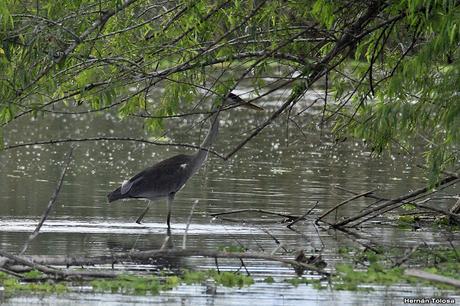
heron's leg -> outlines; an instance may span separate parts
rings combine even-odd
[[[152,201],[149,200],[147,205],[145,209],[142,213],[138,218],[136,221],[137,224],[141,224],[141,222],[145,215],[148,211],[150,207]]]
[[[170,193],[168,196],[167,203],[168,209],[167,222],[168,232],[167,230],[168,236],[170,236],[171,232],[170,221],[171,215],[172,205],[175,195],[175,193]]]

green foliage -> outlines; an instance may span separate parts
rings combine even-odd
[[[41,282],[22,282],[18,279],[10,276],[6,273],[0,272],[0,279],[1,283],[5,290],[6,295],[10,295],[19,292],[24,292],[47,293],[63,293],[69,291],[66,285],[62,283],[56,283],[51,281]],[[37,278],[42,276],[40,272],[32,271],[27,273],[33,276],[30,278]]]
[[[91,284],[94,290],[98,292],[124,293],[129,294],[138,294],[143,295],[147,293],[154,294],[158,294],[162,290],[167,289],[171,289],[172,282],[161,284],[159,279],[155,276],[143,276],[127,275],[123,275],[114,279],[110,279],[106,280],[102,279],[91,281]]]
[[[192,284],[198,284],[202,283],[208,278],[208,274],[206,272],[202,271],[192,271],[186,270],[182,276],[183,282],[189,285]]]
[[[226,287],[240,287],[248,286],[254,284],[254,279],[251,277],[240,273],[226,272],[221,272],[219,273],[215,271],[210,271],[211,276],[215,281],[217,284],[222,285]]]
[[[306,278],[302,277],[295,277],[287,279],[286,278],[286,282],[287,282],[292,285],[296,287],[302,284],[309,284],[310,282],[311,281]]]
[[[38,117],[60,107],[72,112],[75,105],[84,106],[93,111],[116,111],[120,119],[138,113],[153,115],[145,120],[145,128],[156,136],[165,128],[164,117],[195,110],[197,100],[203,109],[208,109],[222,97],[248,79],[256,94],[270,90],[286,80],[291,92],[289,98],[295,102],[310,88],[310,78],[328,72],[329,84],[328,92],[340,103],[327,105],[326,112],[338,137],[347,134],[365,140],[376,153],[404,148],[411,152],[417,145],[422,147],[432,186],[443,169],[458,164],[460,136],[460,96],[457,91],[460,83],[460,4],[453,0],[405,0],[384,2],[314,0],[310,1],[260,1],[223,0],[173,1],[161,6],[150,0],[127,2],[119,0],[104,1],[86,0],[43,1],[5,0],[0,2],[0,124],[5,127],[20,114],[26,113]],[[212,98],[202,100],[203,94]]]
[[[153,294],[157,294],[161,291],[170,290],[178,286],[182,283],[189,285],[194,284],[201,284],[210,278],[214,280],[216,284],[228,287],[239,287],[248,286],[254,283],[254,280],[250,277],[240,273],[226,272],[221,272],[219,273],[214,270],[204,271],[190,271],[186,270],[182,275],[167,276],[163,278],[158,277],[154,275],[149,276],[127,275],[123,275],[113,279],[100,279],[92,281],[91,284],[96,292],[106,292],[132,294],[136,294],[143,295],[148,293]]]
[[[338,290],[359,290],[357,289],[369,290],[369,288],[363,287],[359,287],[364,284],[368,284],[391,285],[404,281],[403,270],[398,268],[387,269],[377,263],[373,263],[364,271],[355,270],[352,265],[346,264],[337,264],[336,269],[338,275],[334,283],[334,288]]]
[[[274,278],[271,276],[267,276],[264,280],[265,283],[270,284],[274,283]]]
[[[37,270],[31,270],[31,271],[23,273],[23,275],[27,278],[33,279],[36,278],[40,278],[45,276],[45,274]]]
[[[352,260],[355,264],[347,263],[340,263],[336,265],[336,273],[332,279],[333,288],[339,290],[362,290],[367,291],[373,289],[365,285],[383,285],[387,286],[402,283],[423,283],[441,288],[451,289],[451,286],[446,285],[435,282],[422,281],[422,280],[404,275],[404,269],[400,267],[389,267],[394,263],[387,260],[391,256],[401,256],[400,250],[386,250],[386,253],[378,254],[368,250],[364,252],[350,248],[343,248],[341,254],[348,260]],[[458,250],[454,249],[433,249],[429,252],[422,248],[417,251],[412,253],[410,260],[410,265],[422,265],[425,271],[458,279],[460,276],[460,268]]]
[[[389,13],[395,14],[404,12],[406,17],[392,25],[374,32],[356,46],[355,59],[366,61],[367,65],[352,66],[354,78],[363,80],[360,84],[354,85],[356,92],[352,100],[355,107],[343,110],[347,114],[337,121],[336,130],[346,129],[350,133],[371,143],[374,151],[381,152],[390,149],[394,146],[399,149],[403,147],[411,149],[418,139],[423,141],[426,161],[429,168],[429,176],[431,185],[436,182],[441,170],[456,163],[459,157],[460,129],[460,102],[457,85],[460,81],[460,66],[458,46],[460,42],[460,7],[453,1],[402,1],[385,9]],[[348,93],[343,88],[337,91],[339,99]],[[374,72],[371,80],[370,69]],[[347,88],[343,81],[340,86]],[[396,43],[404,47],[396,47]],[[403,24],[405,28],[401,34]]]
[[[241,245],[226,245],[224,246],[219,246],[218,249],[220,251],[229,252],[231,253],[244,252],[248,250],[243,246]]]

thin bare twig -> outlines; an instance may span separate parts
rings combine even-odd
[[[145,139],[141,139],[128,137],[89,137],[87,138],[77,138],[55,139],[47,140],[43,141],[27,142],[8,145],[4,146],[3,150],[8,150],[23,147],[38,145],[49,145],[63,143],[79,142],[100,141],[126,141],[137,142],[161,146],[169,146],[190,148],[203,150],[207,150],[208,152],[217,156],[223,159],[224,157],[220,154],[215,151],[206,148],[202,148],[197,145],[177,143],[171,143],[155,141],[150,141]]]
[[[376,189],[359,194],[356,195],[346,200],[345,200],[338,204],[333,207],[324,213],[319,217],[317,218],[315,222],[317,223],[318,222],[325,217],[342,206],[352,201],[361,197],[366,196],[373,193],[375,190]]]
[[[182,245],[182,249],[186,249],[186,242],[188,230],[190,225],[193,214],[196,206],[199,202],[199,200],[195,200],[190,211],[190,213],[188,217],[184,233],[183,238]]]
[[[301,216],[300,216],[296,219],[287,225],[288,228],[290,228],[294,225],[301,220],[304,220],[306,216],[310,214],[312,210],[316,208],[319,202],[320,201],[316,201],[316,203],[305,213]]]
[[[337,227],[342,227],[352,222],[367,216],[373,213],[377,212],[382,211],[393,205],[397,204],[425,193],[430,189],[427,187],[423,187],[401,196],[390,200],[383,203],[371,209],[366,210],[354,216],[347,218],[346,219],[336,223],[332,226]],[[459,180],[458,176],[448,176],[440,181],[435,185],[440,186],[450,183],[450,182]]]
[[[35,229],[32,234],[30,234],[21,251],[19,254],[21,255],[25,253],[30,243],[37,237],[42,226],[46,220],[53,206],[56,201],[62,186],[63,181],[69,165],[72,159],[72,155],[73,153],[74,147],[71,147],[68,154],[59,179],[56,187],[52,196],[49,201],[48,205],[44,212],[40,221],[37,225]]]
[[[270,211],[261,209],[238,209],[240,210],[236,210],[218,213],[214,213],[210,214],[211,216],[216,217],[224,215],[232,214],[236,214],[248,212],[254,212],[267,214],[280,216],[283,217],[294,220],[298,218],[298,216],[287,214],[275,212]]]

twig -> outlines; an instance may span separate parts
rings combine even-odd
[[[378,254],[382,254],[382,251],[372,245],[378,246],[379,245],[370,239],[363,236],[344,227],[335,227],[334,229],[346,234],[347,234],[350,239],[355,242],[365,247],[366,248],[371,250]],[[370,242],[368,243],[364,242],[363,240],[366,240]]]
[[[319,222],[322,219],[328,215],[332,212],[336,210],[342,206],[358,198],[372,194],[375,190],[376,189],[369,191],[368,191],[364,193],[358,194],[348,199],[343,201],[330,209],[324,213],[319,217],[316,219],[315,223]]]
[[[441,209],[435,207],[431,207],[420,203],[425,202],[427,201],[423,201],[419,203],[410,203],[413,205],[419,208],[420,208],[440,213],[447,216],[453,220],[457,221],[455,222],[460,222],[460,215]]]
[[[194,210],[196,206],[199,202],[199,200],[195,200],[193,204],[189,215],[187,221],[183,237],[182,245],[182,249],[186,249],[186,240],[188,231],[191,221],[194,211]]]
[[[241,265],[245,270],[248,276],[249,276],[251,275],[246,266],[243,260],[243,259],[240,258]]]
[[[288,252],[286,248],[285,248],[283,243],[282,243],[272,234],[266,229],[262,229],[264,228],[260,229],[263,231],[273,239],[277,245],[277,246],[271,253],[271,255],[274,255],[280,248],[284,249],[282,250],[287,253]]]
[[[43,145],[74,142],[100,141],[129,141],[155,145],[162,146],[170,146],[190,148],[203,150],[207,150],[208,152],[217,156],[223,159],[223,156],[215,151],[195,145],[178,143],[169,143],[165,142],[151,141],[144,139],[140,139],[128,137],[90,137],[86,138],[74,138],[58,139],[54,139],[42,141],[38,141],[26,143],[21,143],[9,145],[5,145],[2,150],[8,150],[23,147],[39,145]]]
[[[382,201],[385,201],[389,200],[389,199],[377,196],[371,193],[364,195],[364,197],[367,197]],[[345,191],[352,194],[358,195],[360,194],[354,191],[350,190],[349,190],[345,188],[338,185],[335,185],[334,188],[344,191]]]
[[[298,218],[298,216],[287,214],[279,213],[265,210],[261,209],[239,209],[241,210],[236,210],[218,213],[213,213],[209,215],[214,217],[218,216],[231,214],[235,214],[247,212],[255,212],[268,214],[273,215],[275,215],[287,218],[294,220]]]
[[[306,216],[310,214],[313,209],[315,209],[319,202],[320,201],[316,201],[316,203],[305,213],[301,216],[296,219],[287,225],[288,228],[290,228],[295,224],[301,220],[304,220]]]
[[[216,267],[217,272],[220,273],[219,264],[218,263],[218,259],[216,255],[214,258],[214,259]]]
[[[377,212],[370,216],[367,216],[356,224],[353,226],[357,226],[361,224],[377,217],[380,215],[392,210],[396,209],[405,204],[407,204],[415,201],[421,198],[423,198],[440,191],[453,185],[459,182],[460,182],[460,178],[458,178],[451,181],[440,186],[436,189],[427,193],[423,193],[410,200],[406,200],[390,205],[382,210]],[[424,201],[417,202],[420,204],[424,204],[427,200],[422,200]],[[427,199],[430,200],[430,198]]]
[[[391,200],[385,202],[378,206],[371,209],[366,210],[362,212],[357,215],[347,218],[346,219],[336,223],[332,226],[337,227],[342,227],[346,225],[351,222],[355,221],[370,214],[383,210],[395,204],[399,203],[427,192],[429,189],[428,187],[424,187],[419,189]],[[452,181],[458,180],[458,176],[448,176],[437,183],[436,186],[441,186],[446,184]]]
[[[21,251],[19,254],[21,255],[25,253],[30,243],[37,237],[42,226],[46,220],[53,206],[57,199],[59,193],[61,189],[63,181],[69,165],[72,159],[72,155],[73,153],[74,147],[71,147],[68,154],[64,165],[57,185],[52,196],[49,201],[46,209],[43,214],[41,219],[32,234],[30,234]]]
[[[394,263],[393,268],[401,266],[404,263],[422,246],[424,245],[422,244],[418,244],[420,245],[415,246],[404,256],[398,260]]]
[[[431,273],[416,269],[408,269],[406,270],[405,271],[405,275],[411,276],[419,278],[430,281],[439,282],[443,283],[460,288],[460,280],[455,279]]]

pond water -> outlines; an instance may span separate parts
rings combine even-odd
[[[197,202],[188,233],[187,245],[194,248],[214,250],[224,246],[243,246],[249,250],[270,252],[277,247],[274,237],[289,251],[303,249],[309,254],[321,254],[331,268],[338,259],[338,249],[343,246],[358,246],[348,235],[315,226],[313,221],[318,215],[351,196],[336,185],[360,193],[376,189],[381,196],[394,197],[424,185],[423,170],[416,167],[422,157],[398,154],[373,157],[362,143],[349,140],[337,144],[327,131],[318,129],[314,115],[321,110],[320,104],[295,117],[296,125],[284,117],[268,127],[228,162],[210,154],[206,164],[176,196],[173,209],[172,222],[173,241],[181,246],[183,232],[193,204]],[[145,250],[160,248],[166,232],[166,204],[164,200],[156,201],[140,226],[134,222],[145,208],[146,202],[142,200],[118,201],[108,205],[106,195],[124,180],[154,163],[178,153],[192,153],[193,150],[128,142],[79,142],[57,201],[39,236],[29,247],[27,254],[52,254],[95,255],[133,249]],[[19,296],[4,300],[5,304],[77,304],[83,301],[86,305],[140,303],[199,305],[293,305],[314,305],[340,303],[344,305],[375,305],[402,304],[402,297],[434,296],[439,293],[430,287],[375,287],[371,293],[326,290],[318,291],[307,285],[295,287],[281,281],[296,275],[290,267],[277,263],[246,260],[246,267],[258,280],[273,274],[278,281],[273,284],[257,283],[250,287],[235,289],[219,287],[215,293],[207,293],[206,286],[182,286],[155,297],[76,293],[54,296]],[[33,146],[0,152],[0,200],[2,204],[0,215],[0,243],[3,250],[19,253],[29,233],[34,229],[54,190],[70,144]],[[25,116],[5,129],[7,143],[63,138],[78,138],[104,136],[147,137],[140,118],[129,118],[122,121],[114,115],[93,113],[76,115],[50,114],[44,119],[33,119]],[[403,250],[424,242],[433,245],[445,242],[444,234],[427,227],[416,231],[399,229],[380,220],[366,224],[358,231],[363,238],[388,247],[398,246]],[[222,114],[220,134],[214,148],[218,152],[228,152],[258,124],[263,122],[279,101],[275,95],[262,102],[267,111],[251,112],[236,109]],[[202,117],[175,118],[167,122],[166,138],[172,142],[198,144],[208,125],[200,121]],[[296,224],[296,232],[287,229],[281,218],[273,215],[252,213],[227,215],[226,219],[214,218],[210,214],[248,208],[259,209],[301,216],[316,204],[308,220]],[[351,215],[373,202],[362,197],[340,209],[336,218]],[[196,268],[215,268],[214,260],[194,258],[177,264]],[[319,90],[310,92],[291,113],[298,113],[323,93]],[[240,267],[239,260],[221,262],[220,269],[234,271]],[[445,206],[447,201],[439,198],[436,205]]]

